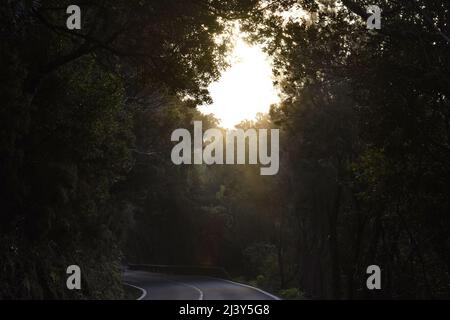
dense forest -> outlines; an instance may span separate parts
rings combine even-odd
[[[82,1],[82,29],[66,29],[66,8],[72,2],[51,0],[4,0],[0,5],[0,283],[0,298],[107,299],[123,297],[121,266],[127,263],[223,266],[234,279],[252,284],[289,299],[450,298],[450,2],[435,0],[374,0],[382,9],[382,29],[368,31],[366,7],[373,1],[290,0],[152,0]],[[281,93],[281,103],[272,106],[270,113],[241,123],[240,128],[276,128],[280,130],[280,170],[276,176],[261,176],[257,165],[175,165],[170,161],[172,131],[177,128],[192,128],[193,120],[202,120],[204,129],[219,127],[217,118],[200,113],[195,107],[212,101],[207,88],[227,67],[227,53],[231,50],[230,29],[238,21],[249,42],[262,44],[274,61],[273,74]],[[65,287],[67,265],[78,264],[83,271],[83,291],[68,291]],[[374,263],[383,269],[383,290],[369,291],[366,287],[366,267]],[[299,18],[287,18],[282,13],[298,9],[305,13]]]

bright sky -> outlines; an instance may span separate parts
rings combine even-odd
[[[265,54],[260,46],[251,46],[243,40],[243,35],[237,33],[235,39],[235,45],[230,57],[231,65],[227,70],[223,72],[219,80],[213,83],[209,86],[209,90],[213,99],[213,104],[209,105],[200,106],[199,109],[202,113],[208,114],[212,113],[216,118],[220,119],[220,126],[227,128],[232,128],[241,121],[246,119],[253,120],[258,112],[268,113],[270,105],[279,101],[277,90],[273,87],[273,82],[271,64],[269,57]]]

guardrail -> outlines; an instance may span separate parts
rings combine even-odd
[[[139,264],[128,264],[128,268],[131,270],[140,270],[158,273],[174,274],[185,275],[192,275],[207,276],[216,277],[224,279],[230,279],[229,275],[224,268],[219,267],[207,266],[193,266],[171,265],[161,265]]]

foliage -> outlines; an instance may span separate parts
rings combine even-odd
[[[382,30],[369,32],[365,25],[367,1],[291,0],[269,1],[243,0],[133,1],[84,1],[82,30],[66,30],[65,23],[67,1],[43,0],[39,1],[9,0],[0,4],[0,155],[0,267],[0,298],[123,298],[120,263],[222,265],[234,276],[290,299],[319,298],[448,298],[450,293],[449,142],[449,4],[435,0],[423,2],[378,1],[383,10]],[[274,73],[283,100],[267,114],[241,123],[238,128],[278,128],[281,133],[280,170],[277,176],[260,176],[258,166],[176,166],[170,161],[171,133],[175,128],[191,128],[194,120],[202,120],[204,129],[218,126],[217,120],[191,107],[212,101],[206,88],[226,66],[225,57],[230,47],[230,22],[237,19],[251,41],[262,43],[274,60]],[[83,290],[74,293],[65,289],[66,267],[77,263],[83,271]],[[366,268],[373,263],[382,266],[382,291],[373,293],[365,288]],[[301,18],[285,20],[285,10],[303,9]]]

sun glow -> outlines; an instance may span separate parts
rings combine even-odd
[[[270,105],[279,102],[278,92],[273,84],[272,67],[270,59],[260,46],[256,45],[250,45],[244,40],[244,36],[237,32],[234,38],[235,44],[230,56],[230,67],[223,72],[219,80],[211,84],[208,88],[213,99],[212,105],[204,105],[199,107],[200,111],[205,114],[212,114],[220,120],[220,125],[225,128],[232,128],[243,120],[254,120],[257,113],[266,113],[270,110]]]

